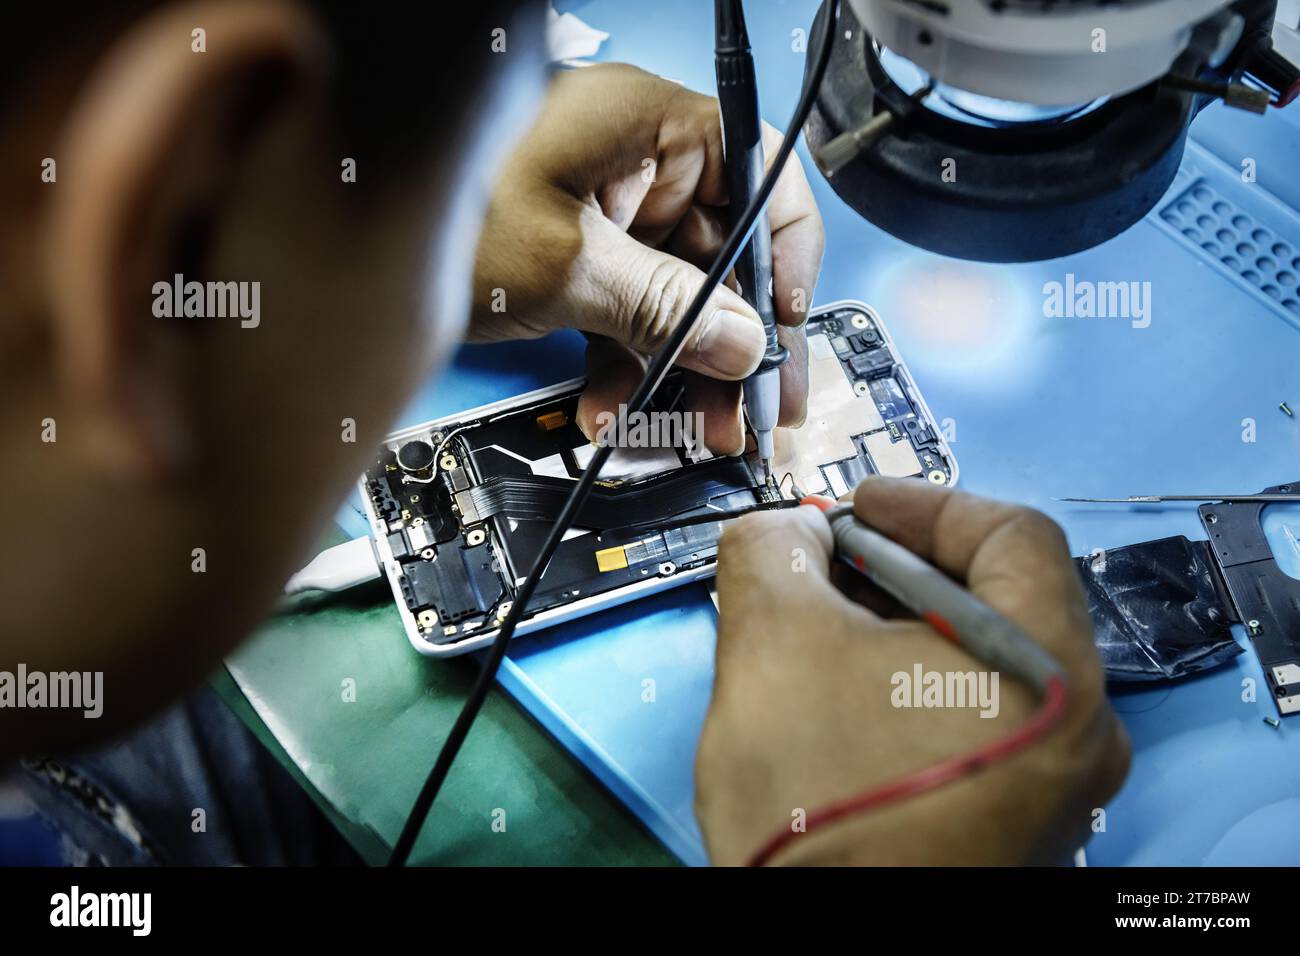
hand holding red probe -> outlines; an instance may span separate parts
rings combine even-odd
[[[1061,862],[1088,837],[1092,814],[1118,789],[1128,766],[1128,742],[1104,695],[1104,683],[1078,578],[1059,528],[1042,514],[911,481],[868,479],[855,492],[856,517],[966,586],[972,595],[1018,627],[1058,663],[1070,692],[1065,705],[1008,672],[997,684],[996,717],[973,706],[899,706],[899,675],[987,673],[988,666],[933,624],[916,618],[857,571],[833,561],[830,527],[818,509],[804,508],[755,515],[737,522],[723,538],[720,555],[718,668],[713,700],[696,760],[697,813],[714,863],[1016,864]]]

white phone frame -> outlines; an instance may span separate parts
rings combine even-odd
[[[365,490],[366,475],[358,479],[358,488],[384,577],[388,580],[409,642],[419,654],[437,658],[453,657],[480,649],[492,643],[499,629],[494,627],[467,634],[460,640],[437,644],[427,640],[420,630],[415,614],[407,607],[401,592],[401,566],[392,553],[388,540],[388,533]],[[716,563],[710,562],[694,569],[680,569],[626,585],[600,594],[579,598],[568,604],[544,610],[521,622],[515,630],[515,638],[646,596],[714,576]],[[402,429],[389,435],[383,444],[390,448],[470,419],[482,418],[537,404],[574,390],[582,385],[586,379],[577,378]],[[841,300],[809,310],[814,316],[843,309],[855,309],[866,313],[874,323],[895,362],[904,372],[919,410],[934,434],[952,470],[947,485],[955,485],[958,479],[957,461],[923,395],[876,310],[864,303],[854,300]],[[493,534],[490,523],[484,523],[487,534]]]

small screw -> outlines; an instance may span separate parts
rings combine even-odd
[[[1280,722],[1276,717],[1267,716],[1262,719],[1265,723],[1276,729],[1280,727]]]
[[[1248,632],[1252,635],[1258,635],[1262,630],[1260,623],[1257,619],[1252,619],[1247,622]]]
[[[1294,417],[1294,413],[1287,403],[1284,401],[1279,404],[1279,409],[1285,413],[1289,417]]]

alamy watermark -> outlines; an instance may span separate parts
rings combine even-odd
[[[1104,318],[1129,319],[1133,328],[1147,328],[1152,322],[1152,283],[1148,281],[1114,281],[1096,282],[1089,280],[1076,280],[1074,273],[1067,273],[1064,282],[1050,281],[1043,285],[1043,315],[1049,318]]]
[[[0,671],[0,709],[81,709],[85,718],[97,720],[103,713],[103,672],[57,672],[29,671],[25,664],[19,662],[16,672]]]
[[[184,317],[213,318],[239,317],[241,328],[256,328],[260,323],[260,282],[210,281],[206,282],[186,281],[181,273],[176,273],[171,282],[160,281],[153,284],[152,291],[154,296],[153,315],[159,318],[180,318]]]
[[[925,671],[920,663],[915,663],[911,672],[897,671],[891,677],[891,703],[896,708],[979,708],[981,718],[996,718],[1000,710],[999,695],[999,673],[983,671]]]
[[[50,926],[58,928],[76,928],[80,927],[101,928],[129,928],[134,936],[149,936],[151,931],[151,892],[124,892],[120,893],[81,891],[79,885],[72,885],[68,893],[57,893],[51,896]]]
[[[594,441],[599,445],[607,445],[617,448],[682,448],[693,462],[704,456],[704,415],[700,412],[657,411],[653,412],[630,412],[625,404],[619,404],[617,412],[603,411],[596,416],[597,430]]]

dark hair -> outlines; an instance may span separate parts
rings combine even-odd
[[[408,153],[437,129],[438,123],[473,105],[490,61],[494,29],[545,30],[542,0],[472,0],[466,3],[381,0],[303,0],[305,7],[317,16],[332,41],[336,55],[331,104],[344,140],[392,145],[392,154]],[[13,98],[45,79],[35,75],[40,64],[68,52],[82,63],[96,59],[128,25],[169,0],[119,0],[111,5],[89,0],[55,0],[7,30],[9,44],[0,67],[0,120],[9,109]]]
[[[369,142],[421,141],[435,124],[434,120],[475,104],[477,94],[491,65],[493,30],[511,28],[545,30],[541,0],[471,0],[467,2],[366,2],[362,0],[313,0],[310,7],[318,13],[339,52],[333,100],[346,134]]]

